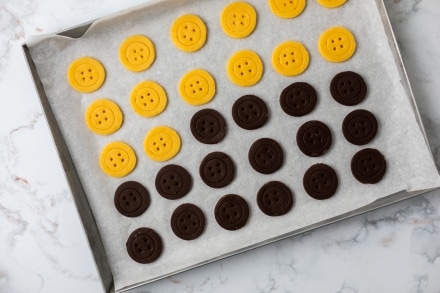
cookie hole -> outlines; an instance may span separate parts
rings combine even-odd
[[[180,222],[183,223],[184,221],[183,217],[181,220],[180,218]]]
[[[133,245],[137,248],[138,246],[138,244]]]
[[[340,37],[337,39],[340,41],[343,39]]]

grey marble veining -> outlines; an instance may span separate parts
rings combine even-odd
[[[86,242],[37,98],[19,46],[29,34],[52,32],[144,2],[139,0],[105,2],[77,0],[58,1],[54,0],[0,0],[0,98],[2,102],[0,109],[0,292],[100,292],[101,288]],[[440,293],[440,191],[435,191],[424,195],[260,248],[174,276],[133,291],[138,292],[339,292],[343,293],[366,292],[417,292]],[[427,132],[436,162],[440,168],[440,78],[440,0],[384,0],[387,7]]]

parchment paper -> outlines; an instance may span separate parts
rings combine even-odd
[[[271,14],[266,1],[248,0],[257,10],[258,20],[256,29],[250,37],[238,40],[227,37],[220,28],[219,13],[230,0],[188,0],[184,1],[155,1],[141,8],[95,23],[81,39],[50,36],[32,44],[30,51],[90,202],[103,241],[114,278],[116,291],[126,289],[232,253],[250,246],[270,240],[307,226],[362,207],[378,199],[402,190],[411,191],[433,188],[440,185],[439,176],[400,79],[375,1],[350,0],[343,7],[336,9],[325,9],[314,1],[308,1],[305,11],[296,19],[284,20]],[[363,185],[354,179],[349,168],[352,155],[363,148],[348,143],[342,135],[341,126],[343,118],[350,112],[359,108],[370,110],[379,120],[378,136],[367,146],[379,149],[386,157],[388,170],[383,180],[375,185]],[[178,50],[169,39],[169,28],[176,17],[188,13],[198,14],[205,22],[208,29],[208,41],[200,51],[191,54]],[[209,104],[201,107],[189,106],[178,96],[177,86],[180,78],[192,68],[205,68],[215,77],[217,86],[217,95]],[[66,77],[67,68],[72,61],[83,56],[91,56],[100,60],[106,68],[107,78],[101,89],[91,94],[79,94],[69,86]],[[355,34],[358,46],[355,55],[347,62],[336,64],[325,61],[318,52],[317,41],[323,31],[335,25],[345,26]],[[124,113],[124,123],[120,130],[110,136],[100,136],[92,133],[86,126],[84,119],[85,110],[92,101],[103,97],[116,101]],[[292,78],[282,77],[273,70],[270,60],[273,49],[286,39],[300,41],[308,48],[311,57],[309,67],[302,75]],[[260,55],[265,67],[263,79],[256,85],[249,88],[236,87],[226,76],[226,62],[233,53],[242,49],[252,49]],[[140,73],[129,72],[118,61],[118,49],[123,40],[134,33],[148,36],[155,43],[157,57],[151,69]],[[164,86],[169,100],[166,110],[156,118],[143,118],[134,113],[129,104],[129,95],[132,88],[142,80],[153,80]],[[177,130],[182,140],[182,148],[176,157],[165,163],[152,162],[143,152],[143,139],[151,127],[166,124]],[[113,141],[123,141],[131,145],[137,154],[138,162],[134,171],[125,178],[117,179],[106,176],[100,169],[98,159],[103,146]],[[203,184],[197,172],[203,156],[213,151],[223,151],[231,156],[236,166],[236,179],[228,186],[221,189],[213,189]],[[368,96],[361,105],[354,107],[341,106],[332,99],[329,92],[329,83],[334,75],[345,70],[356,71],[364,77],[368,85]],[[144,265],[134,262],[126,252],[125,243],[129,234],[135,229],[143,226],[153,228],[161,235],[164,245],[163,254],[155,263]],[[255,200],[258,189],[265,183],[272,180],[280,180],[290,187],[294,194],[296,202],[292,210],[284,216],[272,218],[260,212]],[[309,82],[318,91],[317,109],[305,117],[296,118],[286,115],[279,106],[279,94],[287,85],[297,81]],[[227,119],[228,133],[224,140],[216,145],[203,145],[194,139],[190,131],[189,122],[193,114],[203,108],[215,108]],[[306,157],[297,147],[295,137],[298,127],[308,120],[322,120],[332,129],[333,146],[324,156],[317,158]],[[155,175],[160,168],[169,163],[183,165],[192,175],[194,183],[189,195],[175,201],[167,200],[158,195],[154,186]],[[244,94],[254,94],[264,99],[269,107],[270,118],[267,124],[259,130],[245,131],[233,123],[231,112],[233,102]],[[338,173],[340,185],[335,196],[325,201],[314,200],[305,193],[301,179],[307,167],[319,162],[331,165]],[[119,214],[113,204],[114,192],[118,185],[128,180],[136,180],[145,185],[150,192],[151,205],[141,217],[127,218]],[[262,137],[269,137],[278,141],[284,150],[285,163],[279,171],[271,175],[262,175],[252,169],[246,156],[251,143]],[[194,203],[204,211],[207,221],[205,232],[196,240],[184,241],[174,235],[169,225],[172,212],[177,206],[186,202]],[[247,225],[238,231],[226,231],[217,225],[213,212],[215,204],[221,196],[230,193],[239,194],[247,200],[251,211]]]

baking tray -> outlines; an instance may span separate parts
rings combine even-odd
[[[105,292],[114,292],[113,277],[104,251],[104,247],[91,209],[85,192],[64,138],[51,107],[38,73],[29,51],[27,44],[23,44],[22,48],[38,93],[39,98],[55,143],[60,159],[84,229]],[[423,190],[415,192],[400,192],[378,200],[366,206],[315,224],[290,232],[260,243],[240,249],[219,257],[207,260],[192,267],[188,267],[173,274],[224,258],[251,249],[301,233],[345,219],[391,204],[419,195],[430,190]],[[393,33],[383,0],[375,0],[377,6],[381,17],[383,26],[387,35],[390,47],[393,54],[395,63],[399,70],[400,80],[415,114],[417,122],[423,134],[427,145],[428,143],[426,135],[408,79],[398,47]],[[72,38],[78,38],[82,36],[94,22],[90,22],[58,33],[58,35],[66,36]],[[169,275],[164,275],[157,279],[166,277]]]

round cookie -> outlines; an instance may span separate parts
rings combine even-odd
[[[175,209],[172,215],[170,223],[172,230],[176,236],[184,240],[193,240],[199,237],[203,233],[205,225],[205,217],[201,209],[193,204],[187,203],[179,206]]]
[[[184,196],[191,190],[192,184],[192,180],[191,176],[186,169],[182,167],[177,165],[172,164],[162,167],[156,175],[155,184],[157,192],[163,197],[167,199],[173,200],[178,199]]]
[[[263,64],[258,54],[253,51],[249,50],[241,50],[232,55],[229,60],[227,64],[227,74],[230,80],[235,84],[239,86],[246,87],[252,86],[258,83],[262,77],[263,73]]]
[[[204,183],[213,188],[220,188],[225,186],[231,183],[235,176],[235,168],[232,160],[227,154],[220,152],[212,152],[206,156],[202,161],[199,168],[199,172],[200,176]]]
[[[108,135],[113,133],[120,129],[123,121],[123,116],[122,112],[117,104],[112,101],[108,99],[98,99],[91,103],[88,107],[85,114],[85,121],[89,129],[93,132],[97,134],[104,135]]]
[[[83,57],[76,60],[71,63],[68,69],[67,75],[68,81],[72,88],[80,92],[89,93],[95,91],[101,87],[105,80],[106,74],[105,70],[102,64],[96,59],[89,57]]]
[[[143,185],[138,182],[134,181],[127,181],[118,186],[115,192],[114,197],[114,203],[117,210],[123,215],[127,217],[136,217],[144,213],[148,207],[150,203],[150,198],[149,194],[147,190]]]
[[[268,109],[264,101],[260,98],[254,95],[245,95],[236,100],[233,105],[232,110],[232,115],[233,119],[238,126],[244,129],[248,130],[252,130],[257,129],[263,126],[267,122],[268,118]]]
[[[203,109],[194,114],[190,122],[190,128],[193,135],[199,142],[207,144],[215,144],[220,142],[225,137],[226,133],[226,122],[222,115],[218,111],[211,109]]]
[[[330,148],[332,141],[332,137],[330,129],[323,123],[319,121],[310,121],[303,124],[298,130],[296,137],[297,144],[300,150],[306,155],[312,157],[317,157],[322,155]]]
[[[342,125],[342,129],[344,137],[351,143],[357,145],[363,145],[367,144],[372,141],[375,137],[377,133],[378,129],[378,124],[377,120],[374,115],[370,112],[366,110],[359,109],[351,112],[347,115],[343,121]]]
[[[333,62],[343,62],[348,60],[352,57],[356,50],[356,41],[353,34],[347,29],[343,27],[332,27],[324,32],[320,37],[318,47],[322,57],[328,61]]]
[[[220,21],[224,32],[229,36],[233,38],[244,38],[250,35],[254,30],[256,26],[257,22],[257,15],[255,9],[249,4],[245,2],[232,2],[225,7],[222,12]]]
[[[303,11],[306,5],[306,0],[269,0],[269,6],[273,14],[282,18],[294,18],[300,15]]]
[[[215,81],[211,74],[205,70],[201,69],[196,69],[190,71],[184,75],[180,81],[178,90],[180,95],[184,101],[191,105],[197,106],[205,104],[209,102],[214,98],[216,91],[216,86]]]
[[[315,164],[308,169],[305,173],[303,179],[303,185],[306,192],[313,198],[318,200],[322,200],[327,199],[331,197],[335,194],[338,187],[338,178],[336,172],[329,166],[325,164]]]
[[[149,131],[146,136],[144,142],[144,150],[147,156],[151,159],[155,161],[161,162],[169,160],[175,156],[179,152],[181,144],[180,136],[178,134],[175,130],[167,126],[157,126]]]
[[[113,177],[123,177],[127,175],[132,172],[136,165],[137,159],[134,151],[128,144],[121,142],[113,142],[108,144],[107,144],[101,152],[99,161],[102,171],[106,174]]]
[[[159,258],[162,252],[162,241],[159,235],[153,229],[142,227],[133,231],[130,235],[126,243],[126,248],[129,255],[133,260],[139,263],[145,264],[153,262]]]
[[[360,103],[364,100],[367,94],[367,86],[363,78],[358,74],[354,72],[350,71],[344,71],[346,72],[341,72],[334,76],[330,84],[330,91],[333,98],[339,103],[343,105],[350,106],[358,105]]]
[[[386,162],[385,158],[378,150],[370,148],[366,148],[356,153],[353,157],[351,161],[351,171],[354,177],[360,182],[366,184],[373,184],[377,183],[381,181],[386,172]]]
[[[290,77],[299,75],[304,72],[307,68],[309,64],[310,57],[308,51],[304,45],[299,42],[293,41],[286,41],[281,44],[273,51],[272,56],[272,65],[275,71],[281,75]]]
[[[317,95],[315,90],[310,84],[303,82],[295,82],[290,85],[284,89],[280,95],[280,104],[283,111],[290,116],[299,117],[306,115],[313,111],[317,103]]]
[[[265,174],[270,174],[275,172],[280,169],[283,163],[283,152],[281,147],[275,140],[268,138],[261,138],[254,142],[250,148],[248,154],[248,159],[253,169],[260,173]]]
[[[318,3],[327,8],[335,8],[343,5],[348,0],[317,0],[318,2]]]
[[[269,216],[280,216],[285,214],[289,212],[293,205],[294,201],[292,193],[286,185],[281,182],[277,181],[272,181],[263,185],[259,190],[257,194],[257,203],[259,207],[262,212]]]
[[[233,194],[229,194],[222,197],[217,203],[214,210],[215,218],[217,222],[222,228],[232,231],[237,230],[241,228],[247,223],[249,216],[249,208],[247,203],[241,196]]]
[[[134,35],[124,40],[120,47],[119,52],[119,58],[122,65],[128,70],[134,72],[138,72],[143,71],[147,69],[151,66],[154,61],[156,56],[155,49],[153,42],[148,38],[142,35]]]
[[[207,37],[207,31],[206,26],[202,19],[195,15],[187,14],[189,15],[184,15],[175,20],[171,27],[170,32],[170,36],[172,41],[176,47],[183,51],[188,52],[193,52],[197,51],[203,47],[206,41]]]
[[[151,81],[143,81],[136,85],[133,89],[130,95],[130,104],[132,108],[135,112],[141,116],[146,117],[153,117],[158,115],[163,112],[167,105],[167,101],[168,101],[166,93],[162,86],[155,82]]]

